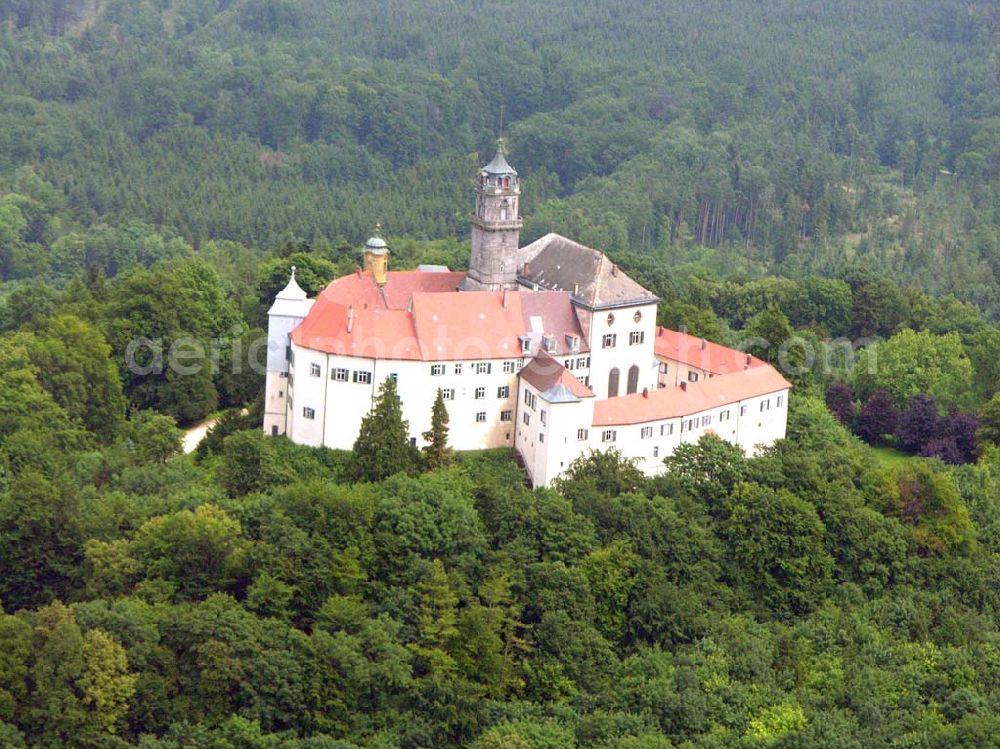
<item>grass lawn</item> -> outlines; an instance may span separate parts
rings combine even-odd
[[[901,465],[913,459],[914,456],[892,447],[880,446],[882,447],[873,447],[872,450],[883,465],[891,467]]]

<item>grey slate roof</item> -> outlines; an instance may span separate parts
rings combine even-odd
[[[517,173],[508,163],[505,157],[502,143],[498,143],[498,149],[492,160],[483,168],[483,172],[487,174],[505,174],[516,175]]]
[[[545,392],[541,393],[541,397],[548,403],[564,403],[579,402],[580,398],[576,397],[565,385],[560,382]]]
[[[604,254],[552,232],[521,249],[522,266],[519,270],[518,279],[521,284],[530,288],[568,291],[576,302],[593,309],[597,309],[646,303],[657,303],[660,299],[625,274]]]

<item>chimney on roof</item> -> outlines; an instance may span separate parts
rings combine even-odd
[[[745,357],[745,368],[749,368],[749,367],[751,363],[751,356],[748,352]]]
[[[660,337],[663,335],[664,329],[663,327],[659,326],[657,328],[657,336]]]
[[[574,289],[573,296],[578,298],[579,294],[579,285],[578,283],[574,285]]]
[[[528,276],[529,270],[529,262],[525,261],[523,265],[523,270],[522,275],[526,277]]]
[[[649,389],[647,388],[643,388],[642,394],[644,398],[649,398]]]
[[[701,349],[704,350],[707,348],[707,343],[706,339],[703,338],[701,341]]]
[[[611,272],[612,276],[617,276],[618,272],[618,268],[616,264],[612,264]]]
[[[687,381],[682,380],[680,383],[680,388],[684,391],[686,392],[687,388]]]
[[[350,333],[352,332],[354,315],[353,306],[349,306],[347,322],[347,332]]]

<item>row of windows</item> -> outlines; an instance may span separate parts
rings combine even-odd
[[[470,371],[476,374],[491,374],[492,370],[492,362],[476,362],[471,365]],[[516,361],[504,361],[502,365],[502,371],[506,374],[512,374],[518,371],[522,368],[523,364],[520,360]],[[440,364],[432,364],[430,370],[431,376],[442,376],[446,374],[448,365],[442,363]],[[462,362],[453,363],[453,373],[460,376],[464,370]]]
[[[316,413],[314,409],[309,407],[303,407],[303,417],[310,420],[315,419]],[[513,412],[510,410],[506,410],[501,412],[500,417],[500,422],[512,422]],[[487,413],[483,411],[475,413],[475,423],[485,423],[487,419]]]
[[[617,343],[617,334],[609,333],[602,336],[602,347],[606,349],[616,347]],[[644,343],[644,331],[632,331],[629,335],[629,345],[640,345]]]
[[[699,417],[695,417],[681,421],[681,431],[689,431],[710,426],[713,421],[713,416],[710,414]],[[661,424],[659,430],[660,436],[669,436],[674,433],[674,424]],[[602,442],[616,442],[616,430],[605,430],[602,435]],[[654,426],[643,426],[641,430],[641,439],[651,439],[654,435]],[[731,409],[725,409],[719,412],[719,422],[724,422],[731,419]],[[760,409],[763,413],[771,408],[770,399],[766,399],[760,403]],[[776,399],[776,407],[781,407],[784,401],[784,396],[779,395]],[[578,433],[578,439],[586,439],[586,430],[580,429]],[[741,408],[741,415],[746,415],[748,406],[744,404]],[[658,448],[654,448],[654,458],[658,453]]]
[[[582,357],[575,359],[567,359],[564,361],[564,365],[567,370],[571,370],[589,368],[590,364],[590,357]]]
[[[497,399],[507,399],[510,395],[510,387],[506,385],[497,387]],[[486,387],[477,387],[474,392],[475,399],[480,400],[486,397]],[[454,389],[448,389],[451,394],[451,400],[454,396]]]
[[[530,390],[525,389],[524,394],[524,402],[527,406],[533,410],[536,410],[537,406],[537,396],[529,391]]]

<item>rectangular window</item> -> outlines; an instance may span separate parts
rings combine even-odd
[[[570,359],[568,359],[564,361],[564,367],[568,370],[573,370],[574,366],[574,360]]]
[[[778,395],[776,401],[776,407],[780,407],[779,408],[783,405],[784,397],[783,395]]]
[[[540,413],[540,421],[542,425],[544,425],[548,422],[546,418],[547,412],[543,409]]]
[[[587,365],[587,358],[578,358],[576,361],[576,368],[579,369],[585,368]]]
[[[770,409],[770,399],[766,399],[760,403],[760,411],[762,412],[766,411]]]
[[[727,410],[723,410],[720,414],[719,418],[720,422],[724,421],[728,421],[730,417],[730,412],[727,408]]]
[[[544,433],[539,433],[539,442],[542,443],[544,442]]]
[[[316,377],[321,377],[321,369],[320,365],[315,363],[310,363],[310,375]]]
[[[526,426],[530,426],[530,414],[526,413],[524,413],[522,417],[523,424]]]
[[[475,394],[474,396],[476,400],[485,398],[486,391],[485,387],[477,387],[475,390]]]
[[[586,441],[589,435],[587,429],[578,429],[577,433],[577,437],[578,441]]]
[[[699,374],[693,371],[689,371],[688,376],[688,380],[691,382],[697,382],[699,379]]]
[[[641,429],[641,438],[644,439],[652,438],[653,434],[653,426],[648,426]]]
[[[706,415],[702,417],[701,424],[703,427],[708,426],[711,424],[712,420],[712,416],[710,415]]]
[[[431,366],[431,376],[440,376],[445,374],[446,369],[444,364],[435,364]]]
[[[370,384],[372,381],[372,373],[369,371],[363,371],[357,370],[353,372],[353,382],[360,384]]]
[[[616,442],[616,430],[604,430],[602,434],[602,441],[605,443]]]
[[[342,382],[347,382],[349,378],[349,371],[344,368],[336,368],[331,371],[331,379],[335,381]]]
[[[396,373],[389,373],[388,378],[394,383],[398,383],[398,374]]]
[[[523,400],[525,405],[530,405],[530,402],[531,394],[529,390],[525,389],[524,392],[524,396]]]
[[[663,374],[669,373],[668,372],[668,363],[664,362],[659,363],[659,372]]]
[[[286,380],[289,376],[289,373],[286,371],[279,374],[280,378],[285,378]]]
[[[447,389],[442,389],[442,397],[444,401],[450,401],[454,400],[455,394],[455,390],[450,388],[445,388]]]
[[[503,364],[503,373],[510,374],[515,372],[515,361],[505,361]]]
[[[602,339],[602,347],[606,349],[616,347],[616,334],[605,334]]]
[[[658,446],[654,446],[653,451],[653,457],[655,458],[659,457],[659,448]]]
[[[476,423],[484,423],[486,420],[486,412],[477,412],[475,417]]]
[[[491,370],[491,363],[487,362],[477,362],[475,365],[475,374],[490,374]]]
[[[630,333],[630,340],[629,338],[630,345],[641,345],[644,341],[644,331],[634,331]]]
[[[743,404],[740,408],[740,415],[742,416],[746,416],[748,411],[748,406]]]
[[[530,353],[531,345],[531,340],[529,336],[520,336],[519,338],[521,346],[521,351],[525,354]]]
[[[303,416],[307,419],[315,419],[315,410],[308,407],[303,407]]]
[[[673,424],[664,424],[660,426],[660,436],[668,436],[673,434],[674,428]]]
[[[508,422],[512,421],[512,417],[513,413],[511,410],[503,410],[500,415],[500,422]]]
[[[458,362],[454,364],[454,374],[458,375],[462,374],[463,368],[463,364],[460,362]]]
[[[509,398],[510,394],[510,387],[506,385],[498,387],[497,396],[500,399],[505,399]]]

